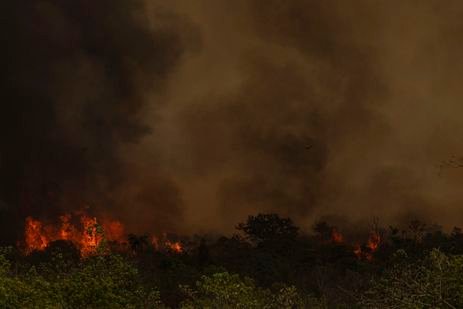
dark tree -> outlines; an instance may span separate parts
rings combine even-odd
[[[313,231],[315,232],[319,239],[323,241],[327,241],[330,240],[333,229],[333,227],[326,222],[324,221],[320,221],[316,223],[315,223],[313,227]]]
[[[236,228],[244,233],[249,240],[255,243],[268,242],[266,241],[294,240],[298,235],[298,229],[289,218],[281,218],[276,214],[259,214],[256,216],[249,216],[246,223],[240,223]]]
[[[132,248],[133,253],[140,253],[146,250],[149,244],[148,236],[144,235],[138,236],[134,234],[129,234],[128,236],[128,240],[131,250]]]
[[[210,260],[210,258],[209,249],[204,238],[202,238],[199,245],[198,250],[198,265],[200,269],[202,269],[209,264]]]

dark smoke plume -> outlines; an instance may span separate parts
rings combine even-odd
[[[458,185],[463,175],[455,169],[440,178],[437,166],[445,158],[463,152],[460,138],[463,128],[460,118],[462,91],[456,86],[463,76],[458,54],[463,49],[457,36],[463,25],[457,15],[463,11],[463,7],[458,1],[404,1],[400,3],[387,1],[241,1],[204,1],[193,4],[174,0],[172,7],[188,15],[199,24],[203,38],[203,48],[200,55],[187,61],[175,77],[177,87],[167,96],[169,103],[163,113],[168,121],[159,125],[157,133],[163,142],[158,146],[165,155],[164,168],[176,179],[182,191],[190,221],[195,228],[203,228],[205,221],[214,228],[232,227],[249,213],[276,212],[293,217],[300,225],[309,226],[313,220],[323,216],[344,216],[355,222],[370,221],[374,216],[388,222],[416,217],[449,225],[460,224],[459,204],[463,201]]]
[[[463,154],[462,91],[461,33],[463,6],[459,1],[305,1],[301,0],[171,1],[61,1],[43,0],[4,4],[1,56],[3,73],[0,148],[0,204],[5,222],[20,222],[24,215],[51,216],[87,203],[122,217],[134,232],[161,230],[193,231],[230,229],[249,214],[272,211],[292,218],[305,228],[321,216],[357,224],[378,216],[383,223],[416,217],[449,225],[460,224],[463,172],[458,169],[438,170],[440,162]]]
[[[25,215],[45,217],[94,205],[118,213],[119,201],[114,199],[127,185],[138,186],[136,197],[146,203],[148,198],[155,202],[151,216],[159,215],[156,220],[167,225],[172,224],[170,216],[180,216],[179,200],[174,186],[151,172],[151,182],[140,183],[121,156],[124,146],[135,143],[150,132],[150,124],[144,122],[142,116],[148,103],[159,104],[148,100],[148,94],[159,92],[166,86],[167,79],[187,49],[182,28],[187,26],[187,21],[165,12],[156,17],[155,22],[147,16],[145,4],[141,1],[109,0],[9,1],[2,4],[1,35],[4,41],[0,53],[2,61],[2,106],[0,116],[0,196],[2,211],[2,228],[15,230]],[[146,211],[133,205],[125,205],[135,212]],[[169,209],[165,215],[162,209]]]

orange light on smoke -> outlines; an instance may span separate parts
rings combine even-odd
[[[87,256],[96,251],[99,244],[102,239],[102,235],[99,235],[97,228],[98,228],[97,221],[96,217],[89,217],[84,214],[81,218],[81,221],[83,228],[81,243],[81,252],[83,256]]]

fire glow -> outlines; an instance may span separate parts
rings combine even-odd
[[[124,227],[119,221],[104,221],[100,224],[96,218],[83,213],[75,215],[67,214],[60,216],[60,223],[55,225],[53,224],[45,224],[41,221],[27,216],[25,223],[25,235],[24,239],[25,251],[26,255],[37,250],[44,250],[51,242],[59,240],[67,240],[73,242],[80,250],[82,256],[88,256],[95,252],[103,239],[114,241],[122,241],[124,237]]]
[[[167,239],[167,235],[165,233],[160,237],[152,236],[151,241],[152,246],[157,250],[161,250],[166,249],[169,251],[180,254],[184,251],[183,247],[181,243],[177,241],[171,241]]]
[[[59,217],[59,223],[53,224],[46,224],[41,221],[31,217],[27,217],[25,221],[24,240],[24,253],[29,254],[35,251],[42,251],[46,249],[50,243],[59,240],[71,241],[80,251],[82,257],[87,257],[96,253],[103,240],[114,242],[127,245],[127,239],[124,226],[121,222],[114,220],[102,220],[101,222],[95,217],[81,212],[76,214],[66,214]],[[166,251],[178,254],[183,253],[184,249],[182,243],[169,240],[164,232],[161,237],[152,236],[151,244],[155,250],[162,251]]]
[[[381,236],[376,232],[371,232],[365,245],[362,246],[358,244],[354,244],[353,251],[354,255],[361,259],[365,259],[369,261],[373,261],[373,255],[378,249],[381,243]],[[335,228],[331,229],[331,242],[334,244],[344,244],[344,235]]]
[[[370,233],[369,237],[365,246],[363,247],[359,245],[355,245],[354,249],[354,253],[360,260],[360,258],[364,258],[369,261],[373,261],[373,255],[378,249],[381,243],[381,237],[377,232],[373,232],[371,233]]]
[[[344,242],[344,238],[342,234],[335,228],[333,228],[331,232],[331,239],[333,243],[340,244]]]

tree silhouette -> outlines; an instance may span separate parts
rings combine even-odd
[[[276,214],[259,214],[255,216],[249,216],[246,223],[240,223],[236,228],[244,233],[247,239],[257,244],[263,242],[283,240],[294,240],[298,235],[298,229],[289,218],[281,218]]]

